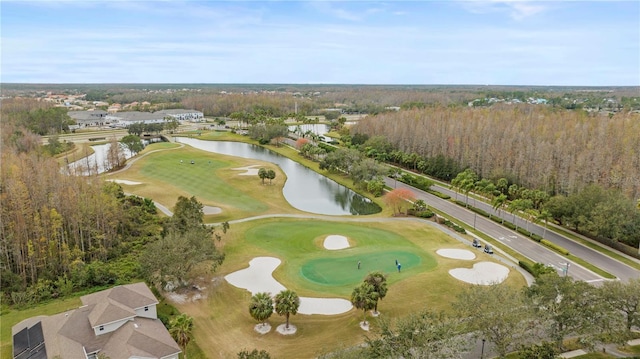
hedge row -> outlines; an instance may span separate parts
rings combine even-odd
[[[322,142],[318,142],[317,145],[318,147],[324,149],[328,154],[337,150],[337,147],[330,145],[327,144]]]
[[[448,227],[451,228],[457,232],[464,234],[466,234],[466,230],[462,227],[446,219],[445,219],[443,223],[444,224]]]
[[[414,176],[405,172],[397,179],[400,181],[408,185],[415,187],[424,191],[429,191],[434,182],[426,178]]]
[[[549,241],[544,239],[543,239],[539,242],[543,245],[562,254],[567,255],[569,255],[570,254],[568,250]]]
[[[534,270],[532,266],[528,263],[527,262],[519,261],[518,263],[521,268],[522,268],[531,274],[535,276]]]
[[[434,190],[428,189],[429,190],[425,190],[425,191],[442,199],[443,199],[447,200],[451,198],[451,196],[442,193]]]
[[[434,216],[436,214],[430,210],[426,210],[415,213],[416,218],[417,217],[424,218],[430,218]]]

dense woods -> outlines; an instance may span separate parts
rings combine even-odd
[[[592,183],[608,188],[617,188],[631,198],[638,198],[640,190],[640,115],[628,113],[620,113],[613,116],[590,115],[580,111],[555,110],[547,107],[522,105],[485,108],[439,107],[386,113],[368,117],[357,124],[352,133],[374,136],[383,136],[397,149],[408,154],[415,154],[428,158],[444,157],[455,161],[460,168],[472,168],[480,177],[495,179],[504,177],[515,183],[530,188],[543,190],[551,194],[568,194],[573,193]]]
[[[546,212],[558,222],[635,256],[638,251],[620,244],[637,248],[640,241],[640,215],[636,203],[640,190],[640,115],[633,113],[618,113],[614,115],[589,114],[582,111],[570,111],[530,105],[511,105],[488,108],[438,107],[384,113],[361,120],[343,140],[371,157],[397,164],[450,182],[452,186],[467,195],[471,191],[485,195],[498,207],[506,206],[512,211],[530,212],[536,216]]]

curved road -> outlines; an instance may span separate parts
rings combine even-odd
[[[423,200],[429,205],[465,223],[490,236],[503,244],[517,251],[535,262],[545,263],[554,267],[562,274],[568,266],[568,274],[575,279],[593,283],[604,281],[602,277],[547,248],[525,237],[520,234],[456,204],[392,179],[386,178],[386,184],[392,188],[407,188],[416,193],[417,198]],[[614,275],[623,281],[627,281],[633,278],[640,278],[640,271],[628,266],[594,250],[572,241],[548,229],[546,230],[545,238],[567,249],[571,253]],[[484,210],[489,213],[496,213],[489,204],[478,201],[474,206]],[[448,194],[455,198],[456,193],[441,186],[435,185],[431,187],[440,192]],[[535,233],[542,235],[543,228],[537,225],[529,223],[528,228]],[[506,220],[513,220],[512,215],[501,212]],[[517,226],[527,228],[525,221],[520,219]],[[465,195],[458,194],[460,200],[465,200]],[[472,198],[469,204],[474,205]]]
[[[533,233],[541,236],[544,234],[545,239],[558,245],[566,249],[572,254],[614,275],[620,279],[626,281],[635,278],[640,278],[640,271],[581,244],[548,229],[545,231],[543,226],[525,220],[516,214],[514,223],[514,215],[500,210],[499,217],[512,222],[518,226],[526,229]],[[470,199],[469,203],[475,207],[483,210],[488,213],[496,214],[491,205],[482,201],[476,201],[474,205],[474,199]],[[439,192],[448,194],[454,198],[455,192],[436,184],[434,189]]]

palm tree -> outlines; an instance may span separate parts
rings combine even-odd
[[[354,306],[359,309],[363,309],[363,323],[367,324],[366,317],[366,312],[376,307],[378,295],[375,291],[373,286],[367,282],[363,282],[357,287],[353,291],[351,297],[351,301]]]
[[[285,328],[289,330],[289,320],[290,314],[296,315],[300,304],[300,299],[296,293],[290,290],[283,290],[276,295],[274,300],[275,304],[275,310],[278,315],[286,315],[286,324]]]
[[[170,328],[169,332],[174,339],[181,348],[184,355],[184,359],[187,359],[187,355],[186,348],[189,343],[191,339],[193,327],[193,318],[185,314],[180,314],[170,320]]]
[[[266,320],[272,315],[273,311],[273,301],[269,293],[262,292],[256,294],[252,296],[249,308],[250,315],[259,322],[266,324]]]
[[[500,194],[500,195],[494,198],[492,202],[492,207],[493,209],[498,211],[498,215],[501,216],[500,213],[500,209],[505,205],[507,198],[508,197],[504,194]],[[504,223],[504,219],[502,217],[502,223]]]
[[[376,292],[377,296],[374,308],[374,314],[378,314],[377,307],[378,301],[383,299],[386,296],[388,288],[387,287],[386,276],[381,272],[378,271],[374,272],[370,272],[364,280],[364,282],[370,284],[374,288],[374,292]]]
[[[544,238],[546,234],[547,226],[549,220],[553,218],[552,214],[548,211],[546,209],[542,209],[539,213],[536,219],[540,221],[544,221],[543,233],[542,237]]]

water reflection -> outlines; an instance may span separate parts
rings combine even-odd
[[[205,151],[270,162],[278,165],[288,177],[282,192],[286,200],[294,207],[300,210],[313,213],[331,215],[361,215],[377,213],[381,211],[380,207],[368,199],[337,183],[287,158],[262,147],[243,143],[219,141],[206,141],[190,138],[178,138],[177,141]]]
[[[103,173],[110,169],[111,165],[108,159],[108,155],[111,143],[91,146],[94,151],[94,153],[80,160],[68,164],[67,167],[68,172],[73,174],[85,176]],[[119,143],[122,153],[126,159],[131,158],[132,154],[127,147],[120,143]]]

